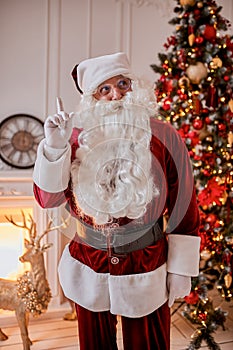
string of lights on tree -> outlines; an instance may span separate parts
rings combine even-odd
[[[177,15],[168,22],[175,26],[175,30],[164,45],[166,52],[158,55],[160,63],[151,65],[152,69],[160,75],[155,84],[155,91],[158,103],[158,113],[177,129],[187,146],[193,166],[198,203],[200,211],[200,233],[201,241],[200,258],[200,275],[192,280],[192,292],[185,299],[185,306],[182,314],[193,323],[198,325],[197,330],[193,336],[188,349],[199,349],[204,339],[209,348],[215,350],[220,349],[212,335],[220,325],[223,329],[227,314],[220,308],[214,308],[208,292],[216,286],[222,297],[226,301],[232,301],[233,287],[232,277],[233,265],[233,173],[232,164],[233,154],[232,150],[233,140],[233,36],[227,33],[231,25],[229,21],[221,16],[222,7],[212,0],[175,0],[176,4],[173,12]]]

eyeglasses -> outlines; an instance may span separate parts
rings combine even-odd
[[[97,92],[101,97],[106,96],[111,93],[113,88],[117,88],[121,93],[125,93],[129,90],[131,89],[131,80],[128,78],[127,78],[123,77],[125,78],[120,78],[113,84],[108,83],[104,84],[102,84],[97,88]]]

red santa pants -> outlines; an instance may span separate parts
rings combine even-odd
[[[98,273],[109,273],[113,275],[122,275],[142,273],[153,271],[165,263],[167,256],[167,242],[165,238],[158,241],[153,245],[140,250],[134,251],[119,259],[119,263],[115,264],[111,263],[111,258],[105,252],[80,243],[77,236],[69,245],[71,256],[89,267]],[[158,309],[146,316],[138,318],[121,317],[124,350],[170,350],[170,310],[166,302]],[[76,304],[79,332],[80,346],[80,350],[117,350],[116,333],[117,317],[109,312],[92,312]]]
[[[170,310],[166,302],[165,304],[158,309],[146,316],[139,318],[133,318],[121,317],[124,350],[170,350]],[[76,308],[78,320],[78,325],[80,346],[80,350],[117,350],[116,331],[117,321],[117,317],[109,312],[92,312],[76,304]]]

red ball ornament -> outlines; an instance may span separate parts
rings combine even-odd
[[[197,118],[193,120],[192,124],[195,129],[198,130],[202,129],[204,124],[202,120],[199,118]]]
[[[166,98],[164,101],[163,105],[163,109],[166,111],[167,111],[172,107],[170,105],[172,101],[170,98]]]
[[[201,321],[205,321],[207,317],[207,314],[203,313],[199,313],[198,317]]]
[[[216,31],[215,27],[212,26],[207,24],[205,27],[205,29],[203,34],[206,40],[208,40],[212,41],[216,39]]]
[[[228,264],[226,265],[230,265],[231,259],[231,253],[229,249],[225,249],[223,256],[224,261]]]
[[[186,66],[185,62],[180,62],[178,65],[179,68],[183,70],[184,68],[185,70]]]
[[[187,94],[181,93],[180,92],[179,96],[181,100],[187,100]]]
[[[206,176],[210,176],[211,172],[210,174],[210,170],[204,169],[203,171],[203,175]]]
[[[196,132],[195,131],[191,131],[189,134],[190,139],[191,138],[194,138],[196,136]]]
[[[230,77],[229,76],[225,76],[223,77],[224,81],[227,81],[225,82],[229,81]]]
[[[194,12],[195,17],[199,17],[200,15],[200,10],[199,9],[195,9]]]
[[[182,123],[182,128],[185,134],[188,133],[188,132],[190,128],[190,126],[189,125],[184,123],[183,125]]]
[[[204,39],[203,37],[199,36],[195,38],[195,43],[198,44],[198,45],[203,43]]]
[[[193,158],[195,154],[193,150],[191,150],[188,152],[190,157]]]
[[[218,124],[218,130],[223,131],[227,130],[226,129],[226,125],[221,123],[222,124]]]
[[[212,122],[210,118],[208,117],[205,118],[205,123],[208,125],[210,125]]]
[[[211,213],[212,214],[208,214],[205,220],[209,223],[212,224],[217,220],[217,216],[215,214]]]
[[[173,80],[166,80],[164,83],[164,87],[165,91],[170,92],[173,90]]]
[[[166,79],[167,78],[163,75],[162,74],[159,80],[162,82],[164,82]]]
[[[194,160],[200,160],[202,158],[200,156],[195,154],[194,156]],[[191,133],[192,132],[188,133],[191,134]]]

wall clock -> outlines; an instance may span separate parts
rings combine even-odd
[[[3,120],[0,125],[0,158],[7,164],[13,167],[21,169],[25,169],[33,167],[36,159],[37,148],[39,143],[44,136],[44,131],[43,122],[39,119],[37,117],[26,114],[16,114],[11,116],[10,116]]]

